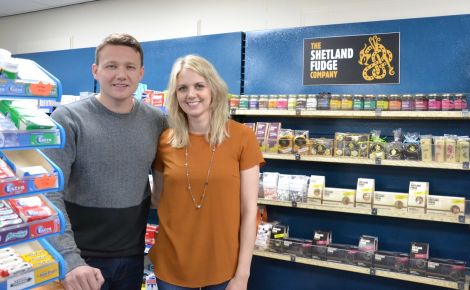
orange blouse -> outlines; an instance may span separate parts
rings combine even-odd
[[[229,138],[216,148],[205,197],[201,209],[196,209],[188,189],[185,165],[185,148],[172,148],[168,143],[170,128],[161,134],[156,162],[152,168],[163,173],[163,188],[158,209],[159,229],[155,245],[148,254],[155,267],[156,277],[171,284],[186,287],[200,287],[222,283],[233,278],[237,266],[239,249],[240,213],[240,171],[265,164],[253,131],[244,125],[229,119],[228,124]],[[189,177],[193,193],[198,204],[203,190],[211,157],[211,149],[204,136],[190,134],[190,144],[188,148]]]

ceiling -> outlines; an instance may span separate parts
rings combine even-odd
[[[0,17],[3,17],[15,15],[32,12],[50,9],[72,5],[82,3],[94,1],[99,1],[97,0],[0,0]]]

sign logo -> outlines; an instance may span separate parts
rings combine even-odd
[[[379,80],[384,78],[387,74],[387,73],[391,76],[395,75],[395,71],[391,63],[393,59],[393,53],[380,43],[381,38],[376,35],[368,38],[369,44],[370,45],[364,44],[364,48],[360,51],[358,64],[365,66],[362,72],[362,76],[366,81],[370,81],[375,79]]]
[[[400,33],[387,33],[383,34],[360,35],[304,39],[303,52],[304,61],[303,66],[303,85],[338,85],[361,84],[398,84],[400,81],[399,77],[400,67]]]

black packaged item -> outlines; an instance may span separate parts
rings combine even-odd
[[[420,160],[421,153],[419,137],[420,137],[419,133],[414,132],[412,133],[405,133],[404,138],[405,138],[403,144],[404,148],[403,155],[405,160]]]
[[[356,263],[358,266],[371,267],[375,251],[377,250],[378,246],[378,237],[364,235],[360,238],[358,247],[359,251],[356,255]]]
[[[366,251],[360,250],[356,253],[355,260],[355,264],[359,265],[357,266],[367,267],[371,267],[372,265],[375,252],[373,251]]]
[[[369,150],[368,151],[370,160],[371,159],[385,159],[386,146],[387,144],[385,140],[381,138],[380,137],[381,131],[379,130],[372,130],[370,134]]]
[[[355,257],[358,251],[357,247],[352,245],[336,244],[330,244],[327,248],[327,260],[330,261],[337,262],[345,264],[355,265]]]
[[[394,137],[394,141],[387,144],[386,148],[386,158],[392,160],[399,160],[403,159],[403,149],[402,134],[401,129],[397,129],[393,131]]]
[[[268,250],[272,252],[279,253],[284,253],[283,246],[283,239],[270,239],[269,242]]]
[[[378,269],[390,271],[404,273],[408,273],[408,268],[409,258],[408,254],[396,252],[384,251],[377,251],[374,256],[373,265],[375,269]]]
[[[326,260],[327,256],[327,246],[331,243],[332,235],[331,231],[328,231],[318,230],[314,232],[312,243],[312,258],[323,260]]]
[[[288,236],[289,227],[286,225],[278,224],[274,224],[271,230],[271,239],[280,239],[287,238]]]
[[[294,256],[301,257],[310,258],[312,254],[311,250],[312,248],[312,241],[304,239],[290,238],[285,238],[287,239],[283,239],[283,252],[287,254],[296,255]]]
[[[427,243],[412,242],[411,244],[410,255],[409,270],[410,274],[416,275],[423,276],[426,274],[427,259],[429,258],[429,244]]]
[[[428,262],[427,272],[426,276],[433,278],[442,279],[457,282],[465,282],[466,263],[463,261],[454,260],[446,259],[430,258]]]

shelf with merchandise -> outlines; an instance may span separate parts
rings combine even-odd
[[[469,171],[469,162],[458,163],[456,162],[429,162],[425,161],[403,160],[372,159],[362,158],[338,157],[330,157],[306,155],[294,154],[263,153],[263,157],[266,159],[289,160],[294,160],[314,162],[340,163],[345,164],[374,165],[401,167],[413,167],[422,168],[441,169],[464,170]]]
[[[353,118],[376,119],[453,119],[470,120],[470,116],[468,110],[456,111],[384,111],[380,110],[368,111],[344,110],[339,111],[337,110],[284,110],[280,109],[266,110],[236,109],[231,109],[230,113],[235,116],[261,116],[298,117],[325,118]]]
[[[16,79],[0,78],[0,97],[4,99],[29,99],[52,100],[60,101],[62,94],[62,87],[60,81],[35,62],[27,59],[15,58],[14,60],[18,65],[18,76]]]
[[[42,207],[14,206],[18,204],[25,204],[29,201],[23,197],[13,198],[6,202],[0,200],[0,211],[9,215],[16,216],[16,218],[12,218],[8,220],[2,220],[0,224],[0,247],[9,246],[28,241],[64,233],[64,216],[54,205],[41,195],[29,197],[41,202]]]
[[[4,274],[0,279],[0,290],[15,289],[29,289],[49,283],[60,278],[61,274],[65,271],[64,267],[65,263],[61,256],[57,252],[46,240],[38,240],[27,243],[19,244],[7,249],[13,249],[14,253],[25,261],[22,268],[18,268],[13,271],[14,273],[8,275]],[[8,248],[0,249],[0,251],[4,251]]]
[[[304,264],[320,267],[329,268],[344,271],[353,272],[361,274],[370,275],[405,281],[424,284],[446,288],[453,289],[468,289],[469,281],[468,275],[465,282],[457,282],[439,279],[408,274],[406,273],[400,273],[377,269],[335,262],[303,257],[298,257],[294,255],[277,253],[272,252],[265,250],[255,249],[253,253],[255,256]]]
[[[404,211],[391,211],[386,209],[370,207],[370,209],[366,208],[350,207],[341,207],[318,204],[298,202],[287,201],[271,200],[262,198],[258,198],[258,205],[265,205],[300,208],[313,210],[324,211],[338,212],[354,214],[367,215],[379,216],[396,218],[409,219],[428,221],[448,223],[463,224],[470,225],[470,214],[446,214],[416,213]],[[466,208],[470,208],[470,201],[466,201]]]
[[[54,164],[50,160],[47,156],[37,149],[35,150],[0,151],[0,157],[11,170],[13,174],[9,179],[3,179],[0,183],[0,200],[20,196],[31,195],[31,194],[61,191],[63,188],[63,176],[60,169]]]
[[[3,70],[0,75],[0,97],[1,101],[0,158],[0,171],[2,179],[0,181],[0,202],[2,206],[2,225],[0,229],[0,254],[13,249],[20,254],[26,256],[31,253],[31,261],[21,260],[20,258],[1,255],[0,289],[30,289],[65,277],[65,262],[60,255],[44,238],[62,234],[64,230],[65,216],[41,194],[63,190],[63,173],[39,148],[63,148],[65,141],[65,133],[62,127],[47,116],[13,101],[5,100],[31,99],[61,101],[62,89],[60,81],[32,60],[14,58],[8,60],[17,65],[17,70],[9,71]],[[48,259],[39,259],[36,253],[47,254]],[[4,258],[12,260],[7,262]]]

